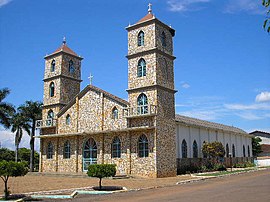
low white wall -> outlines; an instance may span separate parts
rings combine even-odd
[[[256,165],[260,167],[261,166],[270,166],[270,159],[259,159],[254,161]]]

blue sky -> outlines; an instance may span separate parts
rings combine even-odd
[[[179,91],[176,95],[176,112],[181,114],[238,127],[250,132],[256,130],[270,131],[270,35],[265,32],[262,27],[266,11],[261,5],[261,0],[152,0],[153,12],[158,19],[173,27],[177,31],[174,40],[175,70],[175,88]],[[127,99],[127,58],[127,32],[125,28],[129,23],[133,24],[147,14],[148,1],[139,0],[129,1],[122,0],[106,1],[66,0],[0,0],[0,57],[1,61],[0,88],[7,87],[11,89],[11,93],[6,101],[18,106],[28,100],[42,100],[43,92],[44,56],[53,52],[61,45],[63,36],[66,36],[68,46],[85,58],[82,62],[82,89],[89,83],[88,77],[90,72],[94,75],[93,84],[122,98]],[[0,128],[0,139],[2,146],[6,146],[13,141],[14,136]]]

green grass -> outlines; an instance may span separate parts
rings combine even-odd
[[[229,171],[224,171],[213,173],[200,174],[196,176],[219,176],[231,174],[237,173],[250,171],[251,170],[255,170],[253,169],[245,169],[241,170]]]

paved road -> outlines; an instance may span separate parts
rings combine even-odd
[[[74,202],[104,201],[128,202],[133,201],[152,201],[159,202],[168,201],[177,202],[181,201],[202,202],[233,202],[235,201],[240,202],[242,201],[247,202],[251,201],[262,202],[270,202],[270,169],[267,170],[249,173],[218,178],[181,185],[178,185],[169,187],[154,189],[112,194],[113,195],[94,196],[80,195],[71,201]]]

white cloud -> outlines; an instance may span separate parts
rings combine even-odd
[[[11,2],[13,0],[0,0],[0,8],[7,4]]]
[[[258,120],[266,118],[262,116],[260,116],[252,112],[248,111],[249,112],[243,112],[237,113],[235,114],[242,118],[248,120]]]
[[[263,102],[270,101],[270,92],[262,92],[256,96],[256,102]]]
[[[270,110],[270,104],[261,103],[263,104],[258,103],[260,104],[252,104],[248,105],[240,104],[224,104],[225,108],[232,110]]]
[[[1,147],[10,148],[8,149],[14,150],[15,148],[14,142],[15,134],[8,130],[0,130],[0,137]],[[23,136],[21,142],[19,146],[20,148],[24,147],[26,148],[30,148],[30,139],[29,135],[25,132],[24,131]],[[38,151],[39,151],[39,139],[36,138],[35,141],[35,150]]]
[[[185,82],[181,82],[181,87],[186,89],[191,87],[190,86],[189,84]]]
[[[199,10],[203,8],[198,7],[198,4],[207,3],[211,1],[212,0],[168,0],[167,3],[169,6],[169,10],[175,12],[183,12],[188,11]]]
[[[227,13],[232,13],[245,12],[253,14],[264,14],[265,12],[261,4],[261,0],[229,0],[229,1],[225,7],[224,11]]]

